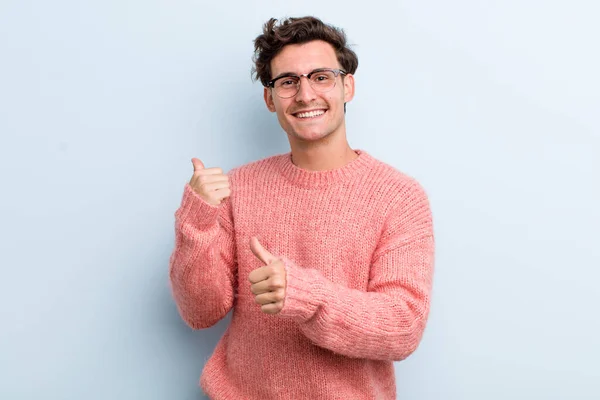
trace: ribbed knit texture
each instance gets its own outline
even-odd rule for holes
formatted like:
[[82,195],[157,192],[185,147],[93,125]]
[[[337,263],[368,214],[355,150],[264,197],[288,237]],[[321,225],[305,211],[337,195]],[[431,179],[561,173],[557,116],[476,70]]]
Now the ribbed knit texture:
[[[416,349],[421,339],[428,317],[433,273],[434,243],[431,211],[426,194],[417,181],[373,157],[363,150],[355,150],[360,156],[339,169],[327,171],[308,171],[293,165],[290,153],[277,155],[229,171],[232,195],[219,206],[209,205],[186,184],[181,205],[175,214],[176,243],[170,261],[170,278],[173,294],[182,318],[194,329],[211,327],[233,309],[231,323],[205,366],[200,381],[203,389],[212,400],[321,399],[396,399],[396,387],[392,360],[403,360]],[[249,241],[255,235],[268,251],[284,260],[288,277],[284,309],[277,315],[264,314],[251,293],[248,274],[263,265],[251,252]]]

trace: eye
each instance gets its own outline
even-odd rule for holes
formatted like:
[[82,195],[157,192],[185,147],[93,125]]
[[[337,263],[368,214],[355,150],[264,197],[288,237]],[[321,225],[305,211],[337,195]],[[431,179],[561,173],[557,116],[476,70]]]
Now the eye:
[[320,73],[313,75],[311,80],[316,83],[322,84],[327,82],[330,81],[331,78],[329,74],[324,72],[325,73]]
[[296,87],[297,83],[297,79],[293,77],[286,77],[280,79],[276,82],[276,86],[277,86],[283,89]]

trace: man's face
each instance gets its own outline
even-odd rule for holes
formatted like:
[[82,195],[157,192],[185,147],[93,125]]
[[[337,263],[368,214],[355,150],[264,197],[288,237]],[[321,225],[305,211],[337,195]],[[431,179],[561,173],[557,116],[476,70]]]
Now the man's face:
[[[265,101],[269,111],[276,112],[280,124],[292,139],[304,141],[317,141],[334,133],[338,133],[344,129],[344,103],[352,99],[354,92],[354,80],[352,75],[348,74],[342,81],[341,75],[336,78],[336,86],[328,92],[316,92],[310,85],[306,77],[300,78],[300,87],[298,93],[290,98],[280,98],[272,88],[265,88],[264,93]],[[334,50],[329,43],[322,41],[312,41],[304,44],[287,45],[281,51],[271,62],[272,79],[284,73],[305,74],[319,68],[341,69]],[[306,111],[317,111],[307,115]]]

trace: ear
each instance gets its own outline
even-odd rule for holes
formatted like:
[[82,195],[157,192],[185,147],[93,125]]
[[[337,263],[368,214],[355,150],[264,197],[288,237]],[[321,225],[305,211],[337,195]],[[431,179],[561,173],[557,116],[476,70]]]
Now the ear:
[[343,77],[344,89],[344,103],[351,101],[353,99],[355,91],[355,83],[354,78],[352,74],[347,74],[347,75]]
[[265,103],[269,111],[274,112],[276,111],[272,95],[272,92],[270,88],[266,87],[264,87],[264,97]]

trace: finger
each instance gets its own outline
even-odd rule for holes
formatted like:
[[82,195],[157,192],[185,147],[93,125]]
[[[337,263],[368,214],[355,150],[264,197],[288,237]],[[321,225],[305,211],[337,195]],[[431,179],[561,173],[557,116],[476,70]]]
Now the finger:
[[261,305],[261,311],[266,314],[273,314],[271,315],[277,314],[283,309],[284,303],[282,302],[278,302],[274,303],[271,303],[263,305]]
[[221,189],[215,191],[215,194],[219,200],[222,200],[231,196],[231,190],[228,186],[227,188]]
[[222,169],[218,167],[213,167],[211,168],[206,168],[199,170],[195,170],[195,173],[203,175],[224,175]]
[[251,285],[251,291],[254,295],[258,295],[272,291],[273,289],[269,279],[268,279],[257,282]]
[[202,162],[202,161],[197,158],[192,158],[192,161],[191,159],[194,169],[194,171],[199,171],[204,169],[205,168],[203,163]]
[[256,284],[259,282],[266,281],[269,277],[269,275],[265,267],[261,267],[252,271],[248,276],[248,280],[249,280],[251,284]]
[[272,261],[276,259],[273,255],[264,248],[256,237],[252,237],[250,241],[250,246],[253,253],[257,258],[267,265]]
[[199,172],[195,172],[195,179],[201,184],[205,184],[217,182],[229,182],[228,176],[224,175],[205,175],[203,172],[201,176]]
[[230,187],[230,186],[229,182],[217,181],[219,182],[207,183],[202,184],[203,188],[207,191],[205,192],[211,192],[223,189],[226,189]]
[[262,305],[280,302],[283,301],[284,297],[283,294],[283,290],[279,290],[275,291],[262,294],[255,296],[255,302],[258,304]]

